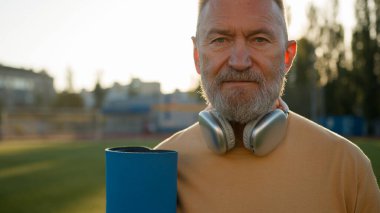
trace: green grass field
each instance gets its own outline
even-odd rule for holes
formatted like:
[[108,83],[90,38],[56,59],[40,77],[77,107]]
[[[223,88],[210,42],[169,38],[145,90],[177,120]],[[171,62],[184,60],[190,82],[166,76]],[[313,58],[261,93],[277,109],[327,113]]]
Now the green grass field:
[[46,142],[42,143],[34,142],[12,143],[0,144],[0,212],[9,213],[39,212],[48,213],[82,213],[87,212],[96,213],[105,212],[105,164],[104,160],[105,154],[104,150],[108,147],[145,145],[143,146],[153,147],[161,139],[134,139],[132,140],[124,140],[101,142],[82,141],[50,143]]
[[[81,213],[85,212],[98,213],[105,212],[105,180],[104,149],[107,147],[142,145],[152,147],[162,139],[137,139],[96,142],[90,141],[56,142],[52,143],[46,142],[28,142],[0,143],[0,212],[9,213],[37,212],[50,213]],[[371,160],[379,181],[380,177],[380,140],[368,139],[355,139],[354,141],[361,147]]]

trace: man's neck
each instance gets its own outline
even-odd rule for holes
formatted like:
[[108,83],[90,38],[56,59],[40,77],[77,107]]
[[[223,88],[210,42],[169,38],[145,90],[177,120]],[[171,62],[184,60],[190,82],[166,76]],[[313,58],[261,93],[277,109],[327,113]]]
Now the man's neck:
[[242,147],[244,146],[243,141],[243,133],[245,125],[246,124],[243,124],[235,122],[230,122],[231,125],[233,129],[235,137],[235,147]]

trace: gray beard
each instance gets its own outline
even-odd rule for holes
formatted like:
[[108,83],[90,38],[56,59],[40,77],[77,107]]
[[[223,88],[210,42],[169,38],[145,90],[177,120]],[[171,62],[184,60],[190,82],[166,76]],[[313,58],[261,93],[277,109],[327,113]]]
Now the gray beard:
[[[250,70],[242,71],[237,71],[232,69],[228,70],[227,69],[220,71],[220,72],[213,81],[209,82],[205,79],[204,73],[202,73],[201,82],[202,94],[206,101],[222,115],[226,119],[230,121],[245,124],[250,121],[255,120],[260,116],[265,114],[272,110],[276,100],[282,95],[284,88],[286,79],[285,76],[285,67],[281,66],[278,70],[278,76],[271,82],[266,81],[264,75],[260,72]],[[258,89],[247,92],[247,89],[235,89],[222,93],[221,90],[222,83],[227,80],[244,80],[255,81],[258,85]]]

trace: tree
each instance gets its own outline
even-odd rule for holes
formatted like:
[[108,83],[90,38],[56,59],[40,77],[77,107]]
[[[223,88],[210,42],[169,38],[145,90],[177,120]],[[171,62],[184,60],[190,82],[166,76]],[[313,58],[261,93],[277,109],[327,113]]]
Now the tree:
[[294,62],[292,69],[289,73],[287,77],[287,82],[285,90],[284,99],[289,105],[292,110],[304,116],[308,117],[312,117],[311,100],[312,94],[315,90],[314,88],[315,74],[314,65],[316,57],[315,54],[315,48],[313,44],[307,38],[303,38],[296,42],[298,46],[297,52],[297,56]]
[[101,77],[101,72],[99,71],[97,75],[97,81],[94,89],[93,92],[95,100],[95,109],[100,109],[102,106],[105,94],[105,90],[101,87],[100,81]]
[[66,73],[66,79],[67,83],[66,88],[67,86],[66,90],[68,93],[72,93],[74,92],[73,81],[73,73],[71,69],[72,68],[67,68]]
[[[333,0],[328,3],[332,5],[327,5],[323,13],[319,9],[312,5],[309,7],[309,29],[306,36],[313,44],[316,48],[315,50],[316,58],[314,66],[317,72],[314,77],[315,81],[315,87],[316,91],[313,95],[312,113],[315,117],[318,111],[318,115],[333,114],[340,114],[351,113],[353,112],[355,100],[347,99],[347,94],[351,94],[356,90],[352,89],[348,91],[346,85],[352,85],[352,76],[349,72],[347,66],[346,54],[346,49],[344,41],[344,27],[337,21],[339,4],[339,0]],[[341,81],[344,77],[345,81]]]
[[345,48],[344,37],[344,27],[337,21],[339,1],[335,0],[330,3],[332,3],[332,10],[329,19],[324,21],[326,24],[323,30],[325,32],[324,43],[324,50],[319,62],[318,68],[324,71],[326,78],[326,82],[324,86],[325,106],[326,114],[333,115],[338,115],[357,114],[357,100],[353,97],[357,97],[357,87],[354,76],[349,68],[350,66],[345,53],[349,51]]
[[339,78],[336,78],[327,83],[324,88],[325,94],[325,100],[326,98],[325,105],[327,114],[332,115],[347,115],[358,114],[358,106],[356,98],[358,93],[358,87],[355,82],[354,74],[350,70],[343,68],[339,68]]
[[358,94],[358,101],[362,109],[364,115],[370,123],[370,133],[372,133],[371,124],[375,118],[380,118],[380,40],[380,0],[356,0],[355,12],[357,21],[353,34],[352,44],[351,44],[353,56],[353,71],[359,89]]
[[345,66],[345,50],[346,50],[344,42],[344,29],[342,25],[337,21],[339,2],[338,0],[332,0],[330,3],[333,5],[329,6],[328,5],[325,14],[319,11],[318,14],[324,14],[324,16],[320,16],[319,20],[317,21],[317,25],[312,26],[311,24],[309,28],[315,27],[316,32],[312,35],[306,35],[313,41],[314,41],[317,48],[316,51],[317,58],[315,67],[318,71],[320,75],[319,84],[323,86],[327,84],[330,81],[336,79],[339,75],[339,70]]
[[54,107],[59,108],[83,108],[84,104],[82,98],[79,94],[74,93],[70,93],[66,91],[60,93],[58,93],[56,97],[56,99],[53,105]]

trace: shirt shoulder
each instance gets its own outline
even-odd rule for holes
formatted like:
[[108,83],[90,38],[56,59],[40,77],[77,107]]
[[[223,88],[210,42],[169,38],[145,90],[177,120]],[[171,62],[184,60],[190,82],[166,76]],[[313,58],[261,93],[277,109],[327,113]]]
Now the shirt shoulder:
[[337,152],[334,154],[344,154],[349,155],[355,158],[358,158],[362,161],[369,162],[369,160],[362,150],[355,144],[346,138],[316,123],[293,112],[290,112],[287,135],[288,139],[295,141],[297,146],[303,146],[303,145],[311,147],[316,151],[320,151],[319,155],[324,153],[322,152]]
[[184,151],[189,148],[193,149],[197,147],[202,146],[204,143],[202,136],[201,130],[199,125],[198,122],[189,127],[174,134],[157,145],[154,149],[165,149],[179,151]]

